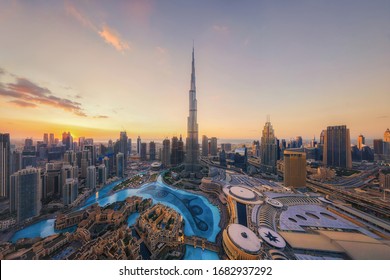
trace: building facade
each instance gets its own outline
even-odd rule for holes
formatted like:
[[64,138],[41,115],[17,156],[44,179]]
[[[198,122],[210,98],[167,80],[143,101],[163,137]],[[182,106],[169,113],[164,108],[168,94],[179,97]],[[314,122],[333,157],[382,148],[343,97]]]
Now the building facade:
[[261,162],[260,160],[261,167],[263,171],[272,173],[276,173],[277,155],[278,150],[277,147],[277,143],[275,135],[274,130],[270,121],[268,120],[265,124],[264,128],[263,128],[260,147],[261,152]]
[[328,166],[351,169],[352,167],[352,162],[351,147],[350,134],[349,129],[344,125],[339,126],[331,126],[327,127],[325,134],[324,141],[324,146],[323,159],[324,165]]
[[296,188],[301,187],[306,187],[306,153],[304,152],[293,151],[289,150],[284,150],[284,185],[287,187],[292,187]]

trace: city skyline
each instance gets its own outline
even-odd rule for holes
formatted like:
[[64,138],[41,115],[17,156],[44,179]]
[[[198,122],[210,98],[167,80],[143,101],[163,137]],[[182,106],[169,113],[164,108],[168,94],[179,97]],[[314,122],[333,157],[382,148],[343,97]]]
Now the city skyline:
[[119,131],[126,130],[131,138],[141,134],[144,139],[162,139],[173,136],[185,135],[187,94],[191,70],[188,64],[193,39],[197,50],[197,64],[199,107],[199,135],[212,135],[219,138],[260,139],[261,131],[266,115],[270,114],[276,137],[280,139],[301,135],[305,140],[317,136],[328,126],[346,124],[350,129],[351,139],[356,139],[361,132],[367,139],[381,138],[388,125],[389,84],[386,79],[390,74],[388,50],[390,39],[388,31],[390,4],[385,1],[348,1],[341,3],[308,3],[304,1],[285,4],[257,2],[236,3],[232,2],[186,3],[143,1],[120,2],[116,7],[103,2],[57,2],[48,4],[11,1],[0,4],[0,29],[4,35],[0,39],[0,100],[2,131],[11,133],[11,140],[32,137],[40,140],[44,132],[54,132],[58,138],[63,131],[70,131],[75,139],[81,135],[101,139],[116,139]]

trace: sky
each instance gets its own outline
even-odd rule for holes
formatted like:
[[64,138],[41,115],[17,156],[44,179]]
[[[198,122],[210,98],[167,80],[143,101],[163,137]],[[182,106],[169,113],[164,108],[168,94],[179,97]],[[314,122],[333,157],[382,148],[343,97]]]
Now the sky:
[[288,139],[300,135],[307,139],[319,136],[322,129],[332,125],[348,125],[353,140],[361,133],[367,138],[381,138],[390,122],[390,1],[331,0],[323,1],[147,1],[71,1],[20,1],[0,0],[0,132],[9,132],[13,139],[31,137],[40,140],[45,132],[59,135],[64,131],[70,131],[74,137],[84,136],[99,139],[118,139],[119,131],[126,130],[131,138],[160,139],[186,133],[191,67],[191,52],[194,43],[197,90],[199,134],[221,138],[260,139],[263,126],[269,114],[277,137]]

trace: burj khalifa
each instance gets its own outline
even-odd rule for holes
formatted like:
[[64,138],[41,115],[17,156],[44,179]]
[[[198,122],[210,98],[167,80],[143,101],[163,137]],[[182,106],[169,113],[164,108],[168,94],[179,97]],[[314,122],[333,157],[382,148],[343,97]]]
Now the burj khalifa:
[[197,114],[197,101],[196,96],[195,73],[195,68],[194,49],[193,47],[192,58],[192,63],[191,84],[189,92],[189,115],[187,119],[187,130],[186,147],[186,151],[185,170],[191,173],[196,172],[200,170],[199,157],[198,131]]

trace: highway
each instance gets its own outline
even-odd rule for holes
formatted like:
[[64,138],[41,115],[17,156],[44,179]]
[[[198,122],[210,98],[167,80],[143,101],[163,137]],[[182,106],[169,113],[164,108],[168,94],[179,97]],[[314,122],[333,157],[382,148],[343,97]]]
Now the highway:
[[366,197],[362,195],[353,193],[330,185],[324,184],[311,180],[307,179],[307,186],[317,191],[337,198],[345,201],[349,203],[353,204],[362,210],[367,211],[376,215],[376,216],[383,217],[389,219],[390,217],[390,205],[383,202],[379,200],[374,200]]

